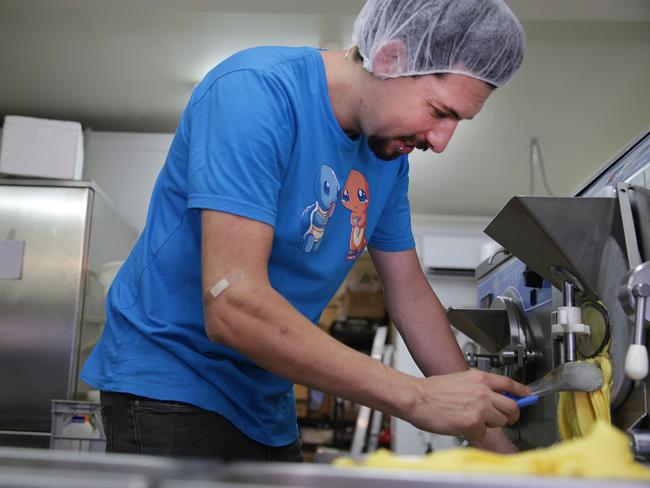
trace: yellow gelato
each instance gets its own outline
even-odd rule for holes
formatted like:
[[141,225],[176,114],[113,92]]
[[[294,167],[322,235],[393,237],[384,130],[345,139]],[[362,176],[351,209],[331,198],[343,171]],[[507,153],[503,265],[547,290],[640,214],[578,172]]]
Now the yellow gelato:
[[599,390],[591,393],[581,392],[561,392],[559,396],[557,412],[558,428],[561,440],[565,440],[583,436],[589,433],[597,421],[611,423],[610,404],[610,396],[612,377],[612,369],[608,353],[608,347],[602,354],[587,361],[597,364],[603,372],[603,387]]
[[355,466],[448,472],[507,474],[618,479],[639,479],[650,480],[650,469],[634,461],[627,436],[604,421],[598,421],[593,426],[590,433],[584,437],[572,439],[547,448],[542,448],[512,455],[496,454],[472,448],[460,448],[432,453],[416,460],[397,456],[386,450],[380,450],[371,454],[363,461],[358,463],[348,458],[337,459],[334,463],[339,466]]

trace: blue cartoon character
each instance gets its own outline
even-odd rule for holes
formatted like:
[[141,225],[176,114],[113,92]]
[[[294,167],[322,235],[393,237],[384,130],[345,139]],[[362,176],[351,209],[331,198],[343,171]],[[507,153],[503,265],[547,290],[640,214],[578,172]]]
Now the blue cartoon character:
[[302,229],[304,230],[302,238],[302,247],[303,251],[308,253],[317,250],[324,235],[326,226],[334,211],[340,190],[340,186],[337,178],[332,168],[326,165],[322,165],[314,181],[314,192],[316,197],[316,201],[305,208],[302,213]]

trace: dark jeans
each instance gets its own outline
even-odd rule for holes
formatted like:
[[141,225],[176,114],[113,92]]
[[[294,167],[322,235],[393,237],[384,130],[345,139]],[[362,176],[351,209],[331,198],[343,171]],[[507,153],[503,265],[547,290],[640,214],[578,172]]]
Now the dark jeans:
[[101,413],[107,440],[106,452],[114,452],[187,457],[218,458],[225,461],[247,460],[266,461],[303,462],[300,439],[286,446],[274,447],[258,443],[245,435],[223,416],[185,403],[155,400],[123,393],[101,392]]

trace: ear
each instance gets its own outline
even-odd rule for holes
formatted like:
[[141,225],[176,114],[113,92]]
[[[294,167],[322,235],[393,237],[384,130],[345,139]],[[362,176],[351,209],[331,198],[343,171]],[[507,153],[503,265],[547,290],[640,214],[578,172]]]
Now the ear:
[[402,40],[398,39],[392,39],[381,46],[374,57],[372,63],[372,71],[374,75],[380,78],[394,77],[401,75],[405,69],[407,64],[407,51],[406,46]]

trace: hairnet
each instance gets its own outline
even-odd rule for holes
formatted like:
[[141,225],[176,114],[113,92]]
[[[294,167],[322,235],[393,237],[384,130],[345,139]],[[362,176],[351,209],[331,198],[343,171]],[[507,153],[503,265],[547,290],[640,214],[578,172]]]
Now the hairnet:
[[[352,38],[353,43],[358,47],[365,69],[381,78],[439,73],[458,73],[482,80],[496,86],[500,86],[507,82],[522,63],[524,48],[524,33],[521,24],[502,0],[368,0],[355,21]],[[378,51],[392,40],[400,40],[405,47],[389,73],[373,72],[373,62]]]

